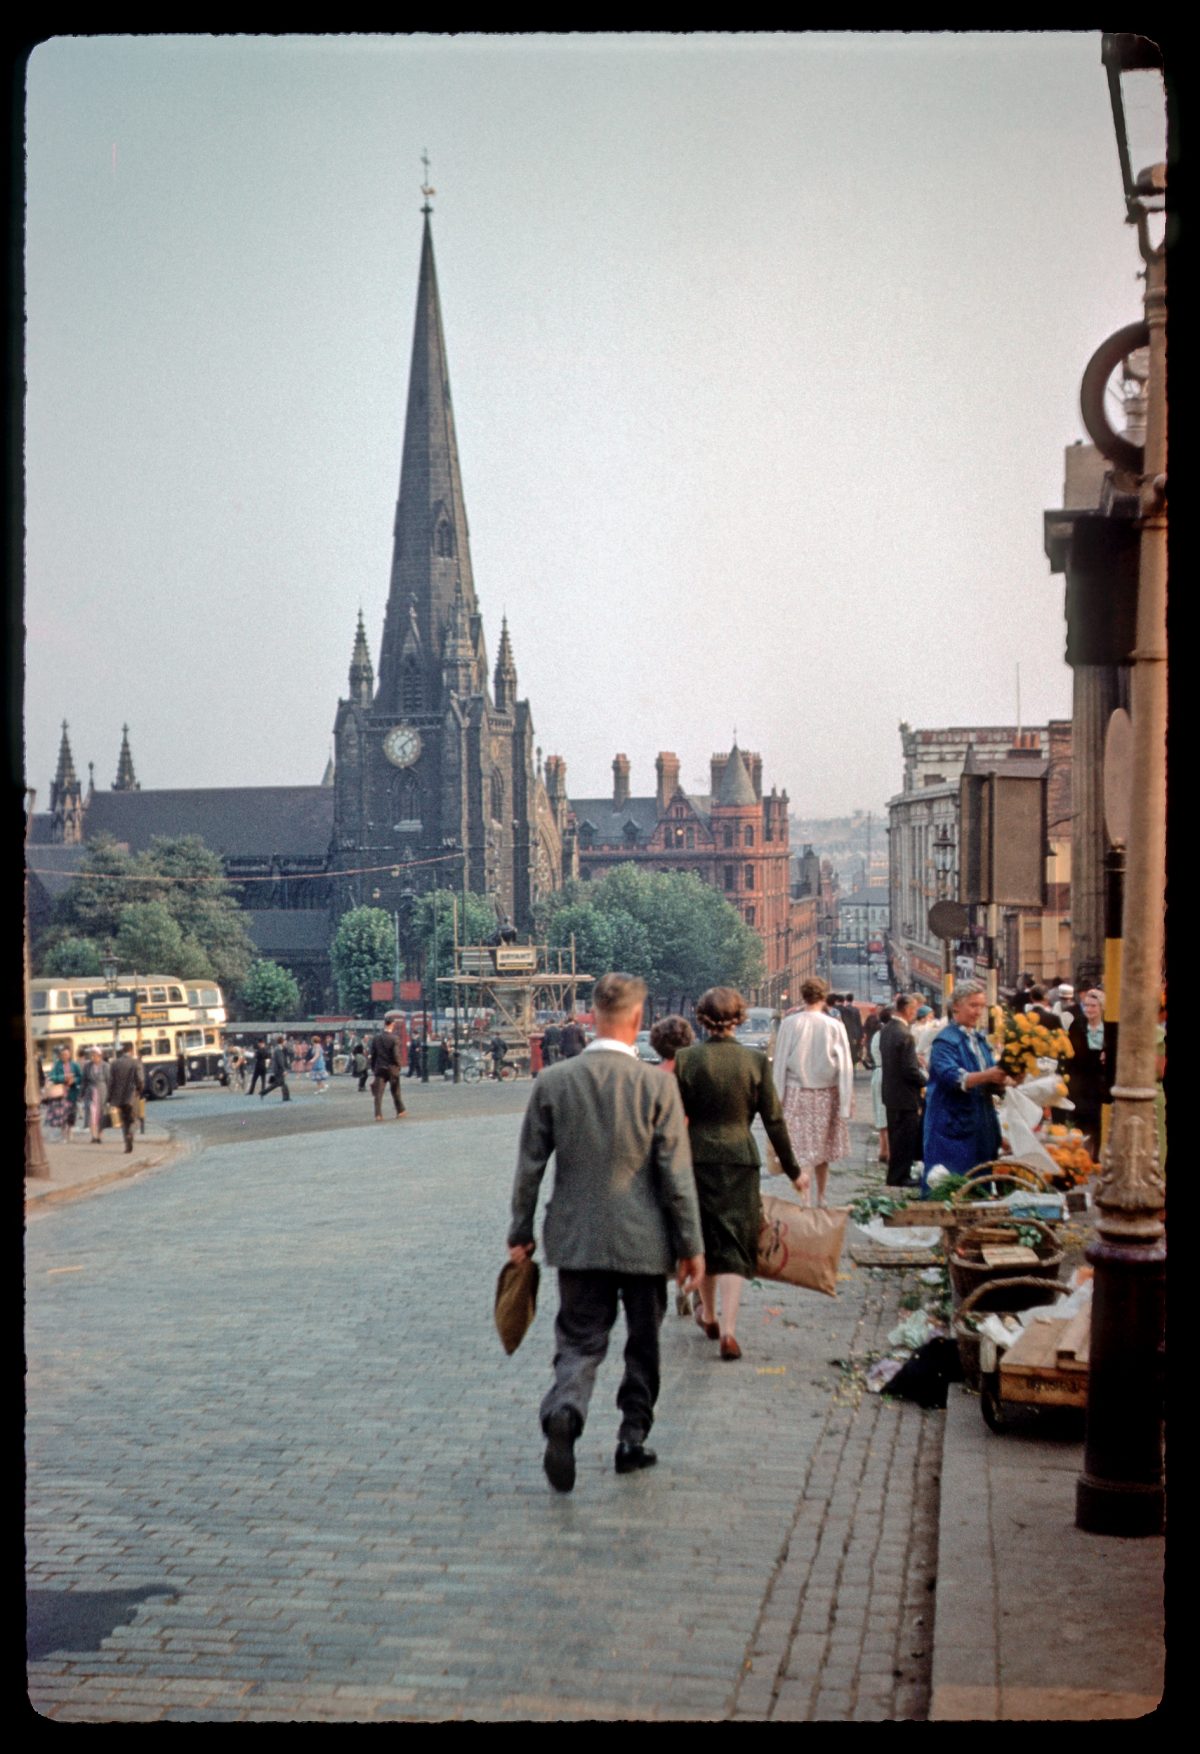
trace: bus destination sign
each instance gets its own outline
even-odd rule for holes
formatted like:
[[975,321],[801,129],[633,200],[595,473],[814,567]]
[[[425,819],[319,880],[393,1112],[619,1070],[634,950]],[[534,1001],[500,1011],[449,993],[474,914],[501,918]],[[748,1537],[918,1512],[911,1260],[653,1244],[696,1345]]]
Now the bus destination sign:
[[131,1018],[135,1015],[136,995],[132,990],[118,990],[113,992],[94,992],[88,994],[88,1016],[92,1018],[100,1017],[118,1019]]

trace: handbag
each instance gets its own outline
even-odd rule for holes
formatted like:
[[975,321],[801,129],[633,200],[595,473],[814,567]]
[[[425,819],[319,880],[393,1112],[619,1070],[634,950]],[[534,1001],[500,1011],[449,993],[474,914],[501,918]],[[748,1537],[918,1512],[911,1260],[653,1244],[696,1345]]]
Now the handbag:
[[494,1314],[495,1324],[505,1351],[510,1356],[516,1351],[534,1319],[541,1270],[530,1256],[520,1262],[508,1261],[501,1270],[496,1287]]
[[757,1277],[782,1282],[836,1296],[837,1275],[849,1212],[849,1208],[812,1208],[771,1196],[762,1196],[762,1218],[758,1242]]
[[64,1083],[47,1083],[43,1093],[44,1097],[49,1100],[55,1100],[63,1098],[66,1093],[66,1087]]

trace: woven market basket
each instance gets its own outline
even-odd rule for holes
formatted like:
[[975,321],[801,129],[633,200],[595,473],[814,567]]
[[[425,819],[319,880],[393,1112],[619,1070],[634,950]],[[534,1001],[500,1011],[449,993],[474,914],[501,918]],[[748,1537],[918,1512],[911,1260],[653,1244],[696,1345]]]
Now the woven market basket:
[[988,1281],[978,1286],[965,1298],[953,1316],[953,1329],[967,1385],[978,1392],[981,1387],[980,1352],[980,1336],[969,1324],[968,1318],[992,1312],[999,1314],[1018,1314],[1027,1309],[1048,1305],[1068,1294],[1069,1288],[1058,1280],[1025,1275],[1018,1277]]
[[980,1285],[996,1280],[1027,1277],[1032,1270],[1027,1265],[1015,1264],[1010,1266],[985,1263],[982,1259],[973,1258],[973,1250],[986,1241],[1018,1243],[1020,1230],[1039,1232],[1039,1241],[1033,1245],[1038,1256],[1037,1274],[1048,1279],[1058,1279],[1064,1257],[1058,1238],[1049,1226],[1037,1220],[1006,1218],[1002,1220],[991,1219],[956,1231],[948,1248],[948,1261],[951,1286],[956,1299],[964,1299]]

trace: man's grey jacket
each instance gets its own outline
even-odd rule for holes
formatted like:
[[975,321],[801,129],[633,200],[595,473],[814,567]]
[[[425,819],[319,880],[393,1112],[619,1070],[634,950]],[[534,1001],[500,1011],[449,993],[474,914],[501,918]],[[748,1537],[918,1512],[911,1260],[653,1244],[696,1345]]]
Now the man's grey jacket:
[[531,1242],[538,1193],[549,1157],[555,1154],[555,1182],[542,1229],[547,1264],[569,1270],[600,1270],[657,1275],[671,1273],[677,1260],[701,1254],[703,1241],[685,1118],[675,1077],[616,1049],[593,1049],[544,1069],[535,1081],[522,1128],[513,1194],[509,1246]]

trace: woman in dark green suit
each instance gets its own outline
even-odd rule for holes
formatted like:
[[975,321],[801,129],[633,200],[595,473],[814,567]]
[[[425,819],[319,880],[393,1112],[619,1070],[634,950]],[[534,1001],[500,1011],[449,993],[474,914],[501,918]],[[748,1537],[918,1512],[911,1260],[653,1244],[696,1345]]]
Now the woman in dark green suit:
[[761,1222],[759,1153],[750,1129],[755,1116],[760,1116],[785,1172],[803,1194],[809,1178],[797,1163],[765,1054],[748,1049],[734,1039],[734,1031],[746,1015],[746,1003],[732,987],[708,989],[697,1004],[697,1016],[709,1036],[706,1042],[681,1050],[676,1059],[676,1072],[685,1109],[703,1227],[706,1276],[702,1284],[697,1321],[709,1338],[720,1340],[720,1357],[732,1360],[742,1356],[735,1332],[744,1279],[756,1273],[758,1236]]

